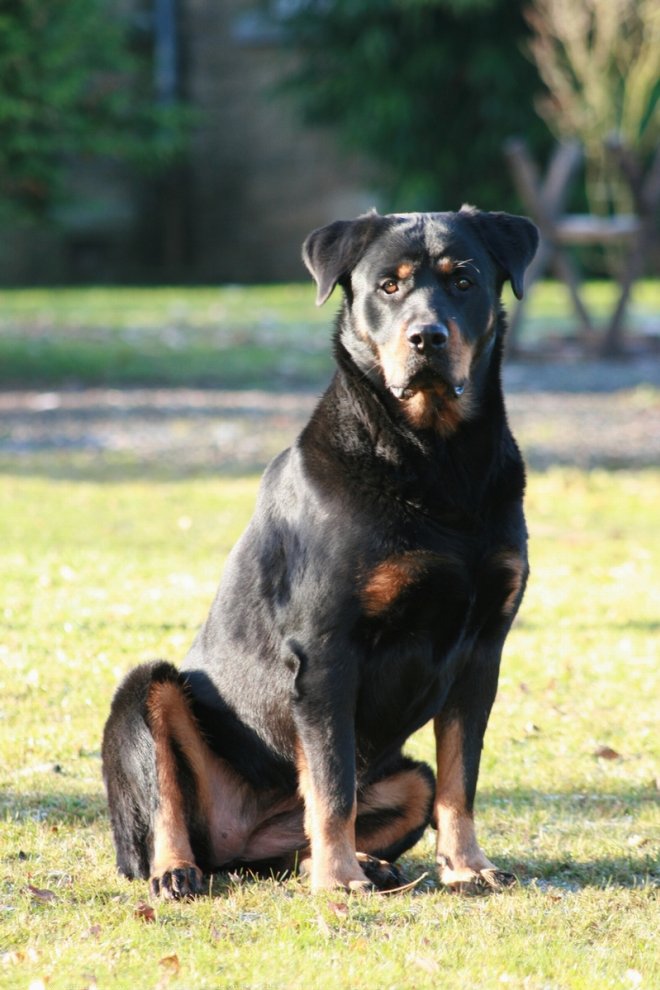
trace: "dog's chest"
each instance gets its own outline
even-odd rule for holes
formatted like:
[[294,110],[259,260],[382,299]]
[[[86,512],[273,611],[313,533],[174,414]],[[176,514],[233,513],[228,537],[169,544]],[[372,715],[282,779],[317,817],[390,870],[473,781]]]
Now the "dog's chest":
[[526,573],[525,550],[504,541],[462,541],[456,538],[446,549],[410,548],[385,555],[365,571],[358,590],[361,608],[360,632],[364,646],[363,697],[366,705],[385,719],[404,719],[407,709],[412,722],[416,721],[426,706],[433,708],[452,683],[461,659],[479,636],[509,622],[518,604]]

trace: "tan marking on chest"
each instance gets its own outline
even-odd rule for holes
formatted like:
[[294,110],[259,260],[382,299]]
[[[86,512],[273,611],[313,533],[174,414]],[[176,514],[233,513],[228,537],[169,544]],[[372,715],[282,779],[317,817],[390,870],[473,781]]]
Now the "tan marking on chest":
[[369,617],[376,617],[386,612],[397,601],[404,591],[419,581],[433,566],[444,560],[439,555],[426,551],[406,551],[387,558],[375,566],[369,573],[360,590],[360,597],[364,610]]

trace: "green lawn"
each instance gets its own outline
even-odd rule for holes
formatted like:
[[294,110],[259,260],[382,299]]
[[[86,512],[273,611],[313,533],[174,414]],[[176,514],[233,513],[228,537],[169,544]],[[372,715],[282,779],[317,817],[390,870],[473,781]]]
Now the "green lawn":
[[[327,333],[336,299],[320,311],[314,305],[314,288],[310,284],[257,287],[122,289],[117,288],[0,290],[0,385],[118,384],[156,384],[246,386],[277,384],[279,388],[326,381],[331,366]],[[566,289],[549,280],[534,287],[520,343],[527,346],[543,339],[569,336],[575,329]],[[636,284],[628,320],[633,331],[642,333],[653,326],[657,334],[660,308],[660,280],[647,279]],[[617,287],[606,281],[586,284],[584,298],[597,323],[603,322],[612,311]],[[507,288],[506,301],[513,299]]]
[[[225,555],[251,513],[257,479],[155,478],[119,482],[42,477],[38,456],[17,475],[10,460],[0,464],[0,550],[3,581],[0,693],[3,701],[0,741],[1,794],[0,986],[65,990],[87,987],[282,988],[506,987],[603,989],[657,986],[660,978],[653,938],[659,921],[652,880],[657,865],[658,813],[654,762],[654,696],[660,548],[660,472],[605,473],[555,469],[531,478],[528,506],[532,535],[533,577],[520,618],[510,638],[501,687],[486,741],[478,813],[480,836],[488,854],[522,879],[515,891],[482,899],[462,899],[439,890],[433,880],[431,832],[404,862],[411,878],[429,871],[416,894],[362,899],[307,895],[303,882],[215,880],[212,898],[192,904],[156,906],[153,924],[135,912],[147,889],[116,877],[100,778],[99,738],[113,688],[126,669],[153,656],[181,658],[208,606]],[[411,750],[432,759],[432,740],[425,730],[412,742]],[[596,756],[609,746],[614,758]]]

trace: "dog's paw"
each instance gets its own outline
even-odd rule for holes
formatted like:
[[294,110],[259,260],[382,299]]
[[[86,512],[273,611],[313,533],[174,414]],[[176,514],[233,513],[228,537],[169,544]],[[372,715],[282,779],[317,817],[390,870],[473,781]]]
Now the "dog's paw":
[[393,890],[406,884],[406,879],[396,865],[369,855],[365,853],[358,853],[357,858],[364,873],[374,890],[381,891]]
[[496,892],[502,891],[513,886],[518,882],[515,875],[494,867],[478,871],[474,871],[468,868],[455,870],[445,867],[440,872],[440,882],[452,893],[456,893],[468,896],[479,896]]
[[184,900],[193,898],[204,892],[203,874],[195,864],[184,862],[173,866],[150,879],[150,890],[152,895],[171,900]]

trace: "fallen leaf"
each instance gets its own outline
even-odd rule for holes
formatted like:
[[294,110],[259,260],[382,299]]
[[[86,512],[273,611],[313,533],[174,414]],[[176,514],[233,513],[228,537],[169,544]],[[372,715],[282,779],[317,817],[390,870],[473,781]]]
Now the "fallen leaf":
[[609,746],[604,745],[598,747],[593,754],[594,757],[611,761],[613,760],[622,759],[621,754]]
[[139,919],[147,923],[155,922],[156,916],[154,908],[144,902],[140,902],[136,907],[134,911],[134,916]]
[[102,930],[101,925],[95,924],[89,928],[88,933],[88,937],[98,938]]
[[180,967],[180,962],[178,956],[175,954],[171,954],[160,959],[158,964],[164,968],[168,972],[174,975],[178,974]]
[[0,958],[4,966],[13,965],[17,965],[25,961],[25,953],[20,950],[14,950],[9,952],[4,953]]
[[351,942],[351,950],[354,952],[365,952],[369,949],[370,945],[369,941],[365,938],[358,938]]
[[348,917],[349,913],[349,909],[347,904],[342,902],[329,902],[328,907],[335,916],[339,918],[344,918]]
[[58,899],[55,893],[46,889],[41,889],[29,884],[27,888],[28,891],[37,902],[44,903],[49,903]]

